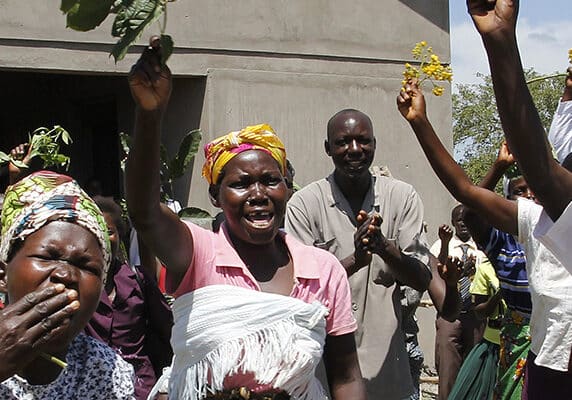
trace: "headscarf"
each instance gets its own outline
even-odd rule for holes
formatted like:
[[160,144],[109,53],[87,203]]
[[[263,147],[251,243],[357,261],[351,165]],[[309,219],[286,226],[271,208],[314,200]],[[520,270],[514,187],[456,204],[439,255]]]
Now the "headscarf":
[[105,264],[104,279],[107,274],[111,258],[111,248],[105,220],[101,211],[93,201],[81,188],[75,180],[67,176],[48,171],[39,171],[24,178],[7,189],[0,219],[2,241],[0,247],[0,261],[6,262],[12,246],[19,240],[24,240],[30,235],[52,221],[64,221],[74,223],[83,227],[95,235],[103,252]]
[[282,174],[285,174],[286,162],[286,154],[284,145],[275,133],[271,126],[267,124],[259,124],[261,125],[248,126],[239,131],[231,132],[212,141],[204,146],[205,160],[202,172],[203,177],[207,180],[209,184],[216,184],[222,170],[227,163],[238,154],[248,150],[260,150],[264,151],[273,157],[279,164]]
[[510,196],[509,186],[512,181],[522,177],[523,176],[517,164],[515,162],[514,164],[510,166],[504,174],[503,176],[503,180],[502,184],[503,188],[503,193],[506,199]]

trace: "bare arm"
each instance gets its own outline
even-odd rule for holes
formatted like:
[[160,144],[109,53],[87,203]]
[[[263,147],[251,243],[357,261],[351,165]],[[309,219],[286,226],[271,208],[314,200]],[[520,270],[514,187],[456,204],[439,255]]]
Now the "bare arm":
[[141,268],[143,268],[148,276],[155,280],[155,284],[159,279],[161,264],[150,249],[140,237],[137,233],[137,239],[139,250]]
[[456,199],[482,216],[492,225],[503,231],[516,235],[518,228],[516,203],[502,198],[489,190],[480,187],[473,184],[462,169],[454,160],[438,138],[426,115],[425,101],[422,93],[415,83],[406,84],[406,91],[401,91],[397,99],[398,107],[401,113],[410,124],[425,154],[436,174],[449,191]]
[[461,271],[453,267],[452,268],[440,263],[433,255],[430,255],[429,263],[431,268],[432,278],[428,288],[429,295],[439,315],[445,319],[452,322],[458,317],[461,307],[461,303],[460,296],[458,291],[457,284]]
[[449,247],[450,241],[453,236],[453,230],[450,226],[446,224],[442,224],[438,230],[438,235],[441,242],[440,251],[438,256],[438,260],[441,264],[445,264],[449,255]]
[[[25,143],[24,144],[20,144],[11,150],[10,155],[15,159],[20,161],[25,164],[29,167],[32,160],[30,154],[31,148],[29,144]],[[20,168],[11,162],[8,164],[9,178],[9,184],[11,185],[15,183],[30,173],[30,168]]]
[[354,333],[344,335],[336,336],[327,335],[324,352],[324,361],[331,394],[333,399],[343,400],[347,399],[358,400],[365,400],[367,397],[365,388],[365,384],[362,377],[357,356]]
[[467,0],[469,12],[478,31],[481,35],[488,57],[497,105],[503,128],[509,147],[514,154],[528,183],[548,214],[553,220],[557,219],[572,199],[572,174],[562,167],[553,159],[542,124],[525,81],[515,33],[519,2],[518,0]]
[[502,297],[500,290],[491,296],[479,295],[474,295],[474,302],[473,300],[475,314],[479,319],[483,320],[487,318],[493,314],[497,308],[500,301],[501,301]]
[[171,86],[171,74],[166,66],[160,67],[160,50],[157,39],[143,53],[137,64],[133,67],[129,77],[129,83],[132,95],[137,107],[136,111],[133,144],[127,160],[126,173],[126,195],[129,213],[134,226],[144,241],[174,275],[174,285],[182,278],[192,258],[193,245],[190,232],[176,214],[160,203],[160,162],[159,149],[162,117],[170,96]]
[[515,161],[514,157],[510,151],[509,151],[507,143],[504,140],[499,150],[499,152],[495,161],[485,176],[478,185],[481,187],[487,189],[491,191],[494,191],[497,184],[507,170]]

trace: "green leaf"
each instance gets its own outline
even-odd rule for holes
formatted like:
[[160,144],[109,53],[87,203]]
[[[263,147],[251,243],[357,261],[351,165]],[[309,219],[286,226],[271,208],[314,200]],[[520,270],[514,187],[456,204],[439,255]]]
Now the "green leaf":
[[88,31],[93,29],[101,24],[109,14],[114,1],[115,0],[79,0],[67,11],[67,25],[68,27],[78,31]]
[[10,162],[16,166],[17,167],[23,169],[21,168],[27,169],[28,167],[28,165],[19,160],[18,160],[11,158],[10,157]]
[[160,38],[161,52],[161,63],[162,65],[166,65],[167,60],[168,60],[172,53],[174,48],[174,43],[172,37],[169,35],[161,34]]
[[171,178],[174,179],[181,177],[183,175],[196,154],[198,150],[202,138],[200,129],[198,129],[190,132],[183,138],[180,145],[176,156],[171,162]]
[[80,0],[62,0],[61,3],[60,9],[64,14],[68,13],[73,6],[77,4],[75,3],[79,3]]
[[212,220],[213,218],[209,212],[203,209],[196,207],[188,207],[181,209],[178,213],[179,217],[183,218],[200,219],[208,219]]
[[138,40],[145,28],[156,20],[163,12],[162,0],[134,0],[125,7],[120,8],[114,22],[112,33],[115,36],[120,36],[119,40],[112,49],[111,54],[114,58],[116,62],[123,59],[129,48],[134,42]]
[[64,128],[60,126],[56,126],[56,127],[61,133],[61,137],[64,144],[68,145],[71,143],[73,143],[73,141],[69,133]]

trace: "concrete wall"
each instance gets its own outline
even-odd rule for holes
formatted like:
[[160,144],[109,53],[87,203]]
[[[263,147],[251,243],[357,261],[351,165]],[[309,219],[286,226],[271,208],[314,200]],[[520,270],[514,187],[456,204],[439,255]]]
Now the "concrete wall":
[[[364,0],[352,2],[345,0],[179,0],[169,4],[167,32],[173,36],[177,48],[169,63],[174,74],[178,79],[165,125],[164,140],[172,151],[184,133],[200,125],[207,140],[249,124],[269,122],[284,140],[297,172],[296,181],[302,185],[324,176],[333,168],[323,149],[326,123],[330,116],[342,108],[357,108],[371,115],[378,142],[376,164],[389,166],[393,175],[414,185],[424,201],[430,240],[436,239],[437,225],[448,221],[453,201],[435,177],[408,126],[396,110],[395,101],[400,85],[403,63],[410,60],[410,50],[417,41],[427,40],[444,61],[449,61],[448,0]],[[93,75],[125,75],[146,42],[146,37],[117,65],[108,54],[113,43],[110,19],[94,31],[83,33],[65,29],[65,18],[59,11],[59,0],[0,0],[0,70]],[[175,186],[178,197],[192,205],[209,208],[206,186],[200,176],[202,153],[195,161],[191,180],[182,180]],[[452,148],[450,91],[450,87],[442,98],[429,97],[429,113],[436,129],[448,147]],[[130,99],[122,95],[117,98],[120,128],[132,120]]]

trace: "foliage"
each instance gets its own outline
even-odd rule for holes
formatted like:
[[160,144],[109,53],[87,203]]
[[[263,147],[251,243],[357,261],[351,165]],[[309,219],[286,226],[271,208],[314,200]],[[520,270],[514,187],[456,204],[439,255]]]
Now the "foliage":
[[[29,137],[28,143],[30,147],[29,152],[29,160],[38,157],[43,161],[43,168],[47,168],[53,166],[58,166],[68,168],[70,161],[69,157],[60,153],[60,146],[58,142],[61,140],[65,145],[69,145],[72,141],[71,136],[63,127],[57,125],[50,129],[41,127],[35,130]],[[10,155],[0,152],[0,164],[7,162],[11,162],[19,168],[28,168],[28,166],[20,160],[15,159]]]
[[[168,198],[172,198],[174,181],[184,175],[199,148],[200,142],[202,138],[200,130],[196,129],[186,134],[180,142],[176,155],[170,158],[164,145],[162,143],[160,148],[161,176],[164,197]],[[125,169],[125,162],[131,146],[131,139],[126,133],[120,133],[120,140],[125,156],[121,163],[121,167],[124,172]]]
[[[453,138],[456,157],[474,183],[478,183],[484,176],[496,158],[499,148],[504,136],[497,111],[494,93],[490,76],[478,75],[481,79],[481,83],[473,84],[461,84],[457,86],[457,92],[453,94]],[[564,87],[562,79],[542,79],[529,84],[529,88],[544,127],[548,130],[555,110]],[[532,69],[525,71],[526,80],[532,80],[541,76]]]
[[171,0],[61,0],[60,9],[66,16],[67,27],[80,31],[88,31],[96,28],[111,14],[115,15],[111,35],[119,39],[112,49],[111,54],[116,62],[123,59],[129,48],[133,44],[139,39],[146,28],[163,16],[163,22],[160,26],[162,51],[162,61],[166,62],[173,50],[173,41],[170,36],[164,34],[167,14],[167,5]]
[[403,73],[403,78],[402,84],[404,87],[408,80],[414,79],[418,79],[418,83],[421,88],[423,81],[429,80],[433,86],[432,93],[436,96],[441,96],[444,92],[444,87],[437,84],[438,81],[446,81],[451,82],[453,74],[450,66],[442,65],[439,56],[433,52],[432,47],[427,45],[427,42],[423,41],[415,44],[411,52],[414,59],[420,62],[419,68],[408,63],[405,64],[405,69]]

